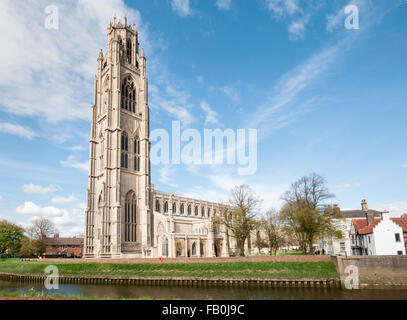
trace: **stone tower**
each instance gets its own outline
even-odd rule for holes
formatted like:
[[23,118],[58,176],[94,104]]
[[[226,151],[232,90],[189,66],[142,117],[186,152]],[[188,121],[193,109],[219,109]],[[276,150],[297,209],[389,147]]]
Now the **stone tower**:
[[97,72],[94,83],[94,104],[92,108],[92,124],[91,128],[89,182],[87,193],[87,207],[85,215],[85,233],[84,256],[89,258],[96,257],[139,257],[145,252],[151,250],[153,233],[152,192],[150,177],[148,83],[146,75],[146,60],[143,49],[139,53],[138,33],[135,24],[129,26],[125,17],[123,21],[117,21],[115,17],[108,27],[108,42],[106,56],[101,50],[97,62]]

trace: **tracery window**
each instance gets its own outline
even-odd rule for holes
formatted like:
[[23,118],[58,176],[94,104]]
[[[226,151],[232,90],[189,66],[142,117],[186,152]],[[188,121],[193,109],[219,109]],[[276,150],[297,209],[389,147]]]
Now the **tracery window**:
[[132,63],[132,43],[130,39],[129,38],[126,42],[126,62],[130,64]]
[[123,132],[121,138],[121,167],[124,168],[128,168],[128,136],[126,132]]
[[140,171],[140,141],[138,136],[137,136],[134,141],[134,170],[138,172]]
[[136,103],[137,98],[136,93],[136,89],[134,83],[130,77],[127,77],[123,82],[121,88],[121,108],[132,112],[136,112],[136,107],[137,101]]
[[130,193],[126,196],[125,205],[125,242],[136,242],[136,230],[137,212],[136,197],[134,193]]

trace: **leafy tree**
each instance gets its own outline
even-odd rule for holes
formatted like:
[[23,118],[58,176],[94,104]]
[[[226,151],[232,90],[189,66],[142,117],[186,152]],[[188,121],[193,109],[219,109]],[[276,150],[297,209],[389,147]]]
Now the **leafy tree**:
[[5,220],[0,220],[0,253],[5,253],[7,249],[9,254],[18,254],[21,244],[21,240],[23,236],[24,230],[17,225],[12,223]]
[[245,256],[244,247],[245,240],[250,237],[250,233],[258,227],[258,222],[256,218],[260,200],[255,195],[249,186],[245,185],[235,186],[231,191],[231,198],[228,205],[224,207],[214,219],[214,225],[224,225],[228,233],[236,239],[237,246],[240,256]]
[[299,242],[301,248],[304,254],[308,251],[312,254],[313,244],[315,239],[328,235],[341,238],[341,232],[334,220],[341,217],[340,210],[327,209],[328,207],[324,206],[324,201],[335,197],[327,189],[325,179],[314,173],[307,176],[303,177],[291,184],[289,189],[282,197],[285,203],[281,211],[281,218],[284,224],[284,229]]

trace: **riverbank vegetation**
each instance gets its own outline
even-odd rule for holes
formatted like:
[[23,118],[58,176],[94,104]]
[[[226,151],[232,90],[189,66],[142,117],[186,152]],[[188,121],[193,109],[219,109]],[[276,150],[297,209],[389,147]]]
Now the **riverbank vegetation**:
[[278,261],[256,262],[234,262],[212,263],[139,263],[135,264],[127,263],[68,262],[26,261],[21,261],[18,259],[7,259],[0,261],[0,272],[19,274],[44,274],[45,267],[51,264],[57,266],[60,275],[97,276],[128,276],[168,278],[172,277],[193,278],[236,279],[263,279],[286,278],[294,279],[305,278],[315,279],[322,278],[339,278],[333,262],[328,261],[306,262],[288,262]]
[[43,300],[152,300],[152,297],[144,297],[131,299],[125,298],[127,299],[121,299],[106,297],[87,297],[76,295],[72,295],[52,294],[44,292],[28,291],[29,292],[23,291],[6,291],[2,290],[4,291],[0,291],[0,299],[17,299],[26,300],[33,299],[38,300],[36,299]]

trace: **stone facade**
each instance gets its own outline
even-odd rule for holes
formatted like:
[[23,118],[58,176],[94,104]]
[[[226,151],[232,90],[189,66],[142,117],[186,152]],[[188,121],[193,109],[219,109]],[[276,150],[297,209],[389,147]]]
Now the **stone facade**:
[[[85,217],[85,234],[84,257],[89,258],[129,258],[178,257],[203,257],[228,256],[234,247],[233,240],[226,241],[224,230],[217,230],[213,225],[213,216],[222,205],[217,203],[185,198],[180,196],[155,191],[151,182],[150,159],[148,88],[148,80],[146,74],[146,60],[143,49],[139,50],[137,26],[129,26],[125,17],[123,21],[113,21],[108,28],[108,43],[106,55],[101,51],[97,63],[97,72],[94,83],[94,104],[92,108],[92,120],[90,146],[90,161],[89,184],[87,192],[87,207]],[[250,250],[250,242],[246,245]]]

